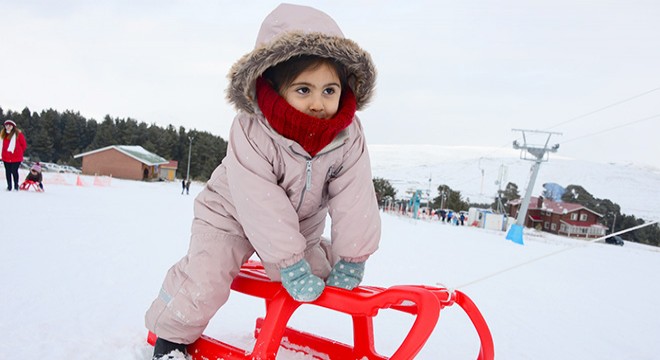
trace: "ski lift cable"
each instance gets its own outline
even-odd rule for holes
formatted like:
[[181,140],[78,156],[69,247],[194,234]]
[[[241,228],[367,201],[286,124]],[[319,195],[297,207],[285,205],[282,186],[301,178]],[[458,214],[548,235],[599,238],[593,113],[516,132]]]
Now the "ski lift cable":
[[584,118],[599,112],[633,100],[653,92],[659,90],[660,90],[660,86],[656,88],[652,89],[633,96],[613,103],[592,111],[586,113],[572,118],[559,123],[549,127],[545,129],[547,130],[552,129],[571,122],[577,120]]
[[651,225],[658,224],[660,220],[656,220],[651,222],[645,223],[604,236],[587,241],[586,243],[568,247],[558,250],[518,264],[495,272],[477,279],[453,288],[454,289],[458,289],[466,287],[494,277],[501,274],[536,262],[541,260],[573,249],[590,245],[596,242],[604,240],[604,239],[618,235],[632,231]]
[[656,114],[650,116],[632,121],[625,123],[609,128],[598,131],[593,133],[587,134],[574,138],[560,142],[560,144],[564,144],[570,142],[593,136],[599,135],[603,133],[618,129],[624,127],[629,126],[633,124],[641,122],[646,121],[660,117],[660,114]]
[[[545,129],[548,130],[555,128],[573,121],[581,119],[602,111],[622,104],[628,102],[646,95],[653,92],[660,90],[660,87],[656,87],[625,99],[620,100],[610,104],[602,107],[580,115],[574,117],[549,127]],[[491,151],[483,156],[486,157],[495,153],[501,150],[510,148],[510,142],[509,142]]]
[[[659,87],[637,94],[633,96],[610,104],[597,109],[572,118],[559,123],[547,128],[546,130],[552,129],[570,122],[584,118],[599,112],[619,105],[628,102],[656,91],[660,90],[660,86]],[[656,114],[651,116],[626,123],[596,132],[560,142],[560,144],[563,144],[588,137],[593,136],[637,123],[649,120],[660,116],[660,114]],[[480,159],[496,153],[497,152],[510,147],[510,142],[495,149],[480,157]],[[469,165],[464,166],[466,169]]]
[[[545,130],[550,130],[569,123],[592,115],[625,103],[641,97],[656,91],[660,90],[660,86],[655,88],[651,89],[635,95],[615,102],[583,114],[579,115],[546,128]],[[653,115],[653,116],[628,123],[624,124],[608,129],[592,134],[587,135],[576,138],[562,142],[560,144],[579,139],[602,133],[608,131],[616,129],[621,127],[630,125],[634,123],[644,121],[655,117],[659,115]]]
[[[545,129],[549,130],[576,120],[581,119],[602,111],[636,99],[656,91],[660,90],[660,86],[618,101],[594,110],[561,122]],[[593,133],[585,135],[564,141],[559,144],[565,144],[565,143],[596,135],[640,122],[649,120],[660,116],[660,113],[652,116],[627,123]],[[486,158],[500,151],[510,148],[510,143],[507,143],[491,151],[480,157],[480,158]],[[467,164],[462,168],[458,170],[461,171],[469,167],[471,164]],[[475,180],[476,178],[471,180]]]

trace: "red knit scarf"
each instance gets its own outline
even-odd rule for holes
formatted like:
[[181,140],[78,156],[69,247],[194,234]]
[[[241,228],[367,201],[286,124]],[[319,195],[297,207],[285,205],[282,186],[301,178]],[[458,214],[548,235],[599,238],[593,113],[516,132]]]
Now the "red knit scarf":
[[313,157],[328,144],[332,142],[336,135],[351,124],[356,110],[356,102],[355,97],[349,87],[345,88],[341,97],[338,112],[330,119],[320,119],[301,112],[293,107],[271,87],[267,81],[260,77],[256,81],[257,101],[261,110],[271,127],[281,135],[298,143]]

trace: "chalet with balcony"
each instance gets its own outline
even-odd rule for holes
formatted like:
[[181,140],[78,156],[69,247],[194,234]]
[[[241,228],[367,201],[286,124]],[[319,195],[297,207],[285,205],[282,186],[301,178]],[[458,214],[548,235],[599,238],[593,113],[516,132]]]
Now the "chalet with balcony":
[[[606,234],[607,228],[598,222],[604,216],[579,204],[563,202],[556,202],[542,197],[531,197],[524,226],[531,227],[544,231],[559,235],[571,237],[594,238],[600,237]],[[517,218],[522,199],[518,199],[508,202],[509,212],[510,216]]]

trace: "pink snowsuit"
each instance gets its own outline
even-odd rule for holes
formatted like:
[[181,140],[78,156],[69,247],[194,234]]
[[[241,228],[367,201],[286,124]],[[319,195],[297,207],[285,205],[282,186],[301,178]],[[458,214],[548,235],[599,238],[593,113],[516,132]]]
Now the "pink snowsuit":
[[[186,344],[194,342],[202,333],[212,317],[228,298],[231,284],[241,265],[256,252],[271,279],[279,282],[279,269],[293,264],[304,257],[310,264],[315,275],[325,279],[337,260],[364,261],[377,249],[380,238],[380,218],[373,185],[369,158],[361,124],[358,117],[328,145],[312,158],[299,144],[280,135],[271,128],[259,109],[255,99],[255,81],[266,69],[293,56],[310,54],[337,59],[352,72],[351,88],[355,94],[358,110],[364,108],[373,93],[376,71],[369,54],[344,37],[334,21],[324,13],[309,7],[282,4],[263,21],[255,50],[243,57],[231,68],[227,99],[239,109],[229,133],[227,155],[195,200],[191,239],[188,253],[168,271],[159,295],[145,315],[146,327],[158,336],[173,342]],[[331,242],[321,239],[328,213],[331,219]]]

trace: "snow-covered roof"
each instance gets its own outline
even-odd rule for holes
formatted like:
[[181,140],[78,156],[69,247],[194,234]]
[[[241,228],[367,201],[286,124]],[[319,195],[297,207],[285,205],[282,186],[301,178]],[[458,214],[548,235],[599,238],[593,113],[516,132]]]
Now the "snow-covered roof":
[[109,150],[114,149],[146,165],[151,166],[167,164],[169,161],[155,154],[148,151],[142,147],[138,145],[112,145],[106,147],[75,155],[74,154],[74,158],[84,157],[85,156]]
[[[576,211],[582,209],[591,212],[600,217],[604,216],[580,204],[575,203],[561,202],[555,202],[550,199],[544,198],[540,208],[538,205],[538,197],[530,197],[529,210],[537,210],[548,211],[557,214],[565,214]],[[513,205],[518,205],[522,203],[522,199],[516,199],[508,202]]]

